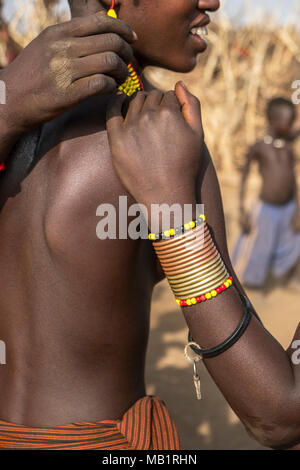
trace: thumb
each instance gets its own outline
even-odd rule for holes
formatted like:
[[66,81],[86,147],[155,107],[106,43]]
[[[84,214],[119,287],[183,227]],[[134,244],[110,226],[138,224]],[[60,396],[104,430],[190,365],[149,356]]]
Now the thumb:
[[106,14],[106,10],[103,7],[100,2],[100,0],[69,0],[72,17],[82,17],[91,15],[97,13],[101,13]]
[[201,106],[199,100],[191,93],[189,91],[184,83],[181,81],[176,83],[175,89],[175,93],[179,102],[181,106],[181,111],[185,120],[196,133],[203,134],[202,120],[201,111]]

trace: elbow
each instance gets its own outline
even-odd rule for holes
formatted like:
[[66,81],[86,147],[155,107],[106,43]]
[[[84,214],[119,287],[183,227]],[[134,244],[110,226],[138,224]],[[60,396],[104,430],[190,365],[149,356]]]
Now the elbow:
[[244,423],[246,428],[247,432],[263,446],[268,447],[274,449],[288,449],[300,443],[300,430],[298,425],[297,428],[290,426],[285,423],[271,419],[259,419],[254,424]]

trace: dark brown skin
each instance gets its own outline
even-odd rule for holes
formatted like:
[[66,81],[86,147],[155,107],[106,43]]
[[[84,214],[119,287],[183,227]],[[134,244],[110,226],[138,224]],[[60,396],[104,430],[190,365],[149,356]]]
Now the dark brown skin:
[[[105,118],[107,100],[105,96],[88,100],[45,126],[39,153],[43,156],[22,185],[22,190],[15,198],[7,200],[0,217],[2,294],[0,300],[0,337],[7,345],[7,365],[0,368],[0,384],[1,392],[0,415],[2,419],[32,426],[52,426],[81,420],[118,419],[144,392],[144,361],[148,335],[150,302],[153,285],[164,276],[159,270],[151,245],[148,241],[116,240],[101,241],[96,238],[96,208],[102,202],[117,204],[119,195],[131,194],[129,202],[137,200],[149,207],[154,202],[203,203],[219,249],[228,267],[232,271],[227,248],[221,197],[215,172],[207,150],[202,151],[203,143],[199,105],[194,97],[177,84],[176,92],[165,95],[165,111],[160,109],[161,94],[155,90],[146,97],[151,109],[146,112],[147,125],[141,135],[141,116],[135,111],[130,125],[125,129],[112,125],[112,113],[121,122],[120,107],[109,111],[109,147]],[[295,416],[299,416],[299,372],[291,366],[288,355],[254,318],[247,332],[233,348],[221,357],[205,362],[227,399],[256,437],[276,446],[280,432],[288,430],[280,441],[285,446],[300,437],[299,422],[294,423]],[[235,328],[241,317],[241,306],[232,288],[210,304],[183,311],[194,338],[204,347],[215,345]],[[151,26],[167,16],[172,25],[172,14],[192,19],[191,25],[205,16],[204,11],[218,8],[217,0],[190,1],[188,13],[186,0],[164,2],[153,0],[147,23],[147,33],[151,39]],[[3,156],[22,131],[14,124],[12,114],[0,132],[8,137],[1,150]],[[170,141],[165,119],[171,119],[181,138],[177,142],[175,163],[170,160]],[[193,67],[196,50],[177,58],[174,69]],[[118,7],[132,19],[130,23],[140,38],[144,31],[138,31],[134,19],[134,8],[125,0]],[[147,191],[142,169],[151,162],[157,170],[150,172]],[[200,171],[189,171],[198,156],[202,155]],[[140,138],[140,149],[132,145],[132,133]],[[266,425],[275,417],[277,429],[266,430]],[[145,94],[138,94],[132,104],[133,110],[141,98],[146,101]],[[28,112],[26,122],[42,111]],[[121,134],[125,150],[112,144],[120,141]],[[166,31],[163,43],[156,51],[168,46]],[[118,169],[127,170],[126,178],[117,174]],[[138,2],[146,9],[150,2]],[[283,417],[277,410],[287,410]]]
[[[202,152],[200,173],[190,173],[190,166],[195,167],[195,153],[201,154],[201,142],[203,138],[200,109],[198,100],[177,84],[175,92],[164,95],[154,92],[145,98],[140,93],[130,105],[126,119],[121,114],[123,96],[117,96],[109,110],[107,127],[114,166],[128,191],[150,211],[154,193],[156,203],[163,203],[167,197],[168,204],[204,203],[207,219],[216,243],[230,273],[233,273],[228,254],[222,205],[219,188],[213,167],[207,163],[207,151]],[[264,328],[258,319],[253,317],[247,331],[237,343],[222,355],[205,361],[206,366],[227,400],[252,434],[266,446],[288,448],[300,444],[300,367],[291,361],[292,348],[285,352],[280,345]],[[204,348],[208,348],[218,345],[229,336],[241,321],[243,310],[237,291],[242,289],[236,278],[234,287],[210,301],[189,307],[183,307],[182,310],[194,340]],[[173,158],[170,160],[170,148],[163,144],[167,139],[168,133],[167,122],[176,129],[174,139]],[[147,165],[150,169],[147,173],[147,190],[143,192],[143,168]],[[300,339],[300,324],[294,338]],[[176,192],[171,189],[175,187],[186,188]],[[148,124],[141,133],[141,128],[144,122]],[[151,137],[155,133],[155,142],[151,143]],[[196,194],[189,190],[196,186]],[[131,158],[129,163],[126,156],[130,153]],[[151,159],[151,155],[156,155],[155,160]],[[159,178],[155,172],[159,168]],[[160,145],[161,151],[156,151]],[[181,139],[175,137],[180,134]]]
[[[281,138],[286,140],[286,146],[277,150],[272,144],[267,144],[262,141],[257,142],[250,148],[246,158],[246,162],[242,172],[240,195],[240,222],[242,230],[247,233],[251,232],[250,218],[245,208],[244,199],[245,201],[246,183],[251,167],[254,162],[258,163],[260,173],[262,180],[262,185],[259,198],[265,202],[276,205],[283,205],[295,198],[298,206],[298,190],[295,173],[295,158],[293,150],[293,142],[299,134],[292,129],[293,123],[290,107],[284,106],[279,106],[273,112],[273,117],[269,124],[268,134],[276,138]],[[294,231],[300,231],[300,212],[299,207],[292,221]]]
[[[131,61],[130,48],[134,40],[131,29],[121,21],[130,8],[132,19],[131,25],[142,38],[144,30],[138,23],[144,13],[128,1],[118,2],[119,21],[108,19],[104,14],[110,2],[82,1],[73,2],[73,21],[49,28],[26,48],[12,64],[4,70],[1,77],[7,84],[7,106],[1,108],[1,132],[0,147],[1,161],[6,159],[14,143],[24,132],[47,120],[54,119],[44,126],[39,151],[40,160],[28,177],[22,182],[22,191],[15,197],[7,200],[0,215],[1,249],[0,277],[3,281],[0,302],[0,337],[7,345],[7,365],[0,368],[0,419],[33,426],[50,426],[79,421],[119,418],[144,393],[144,361],[148,335],[150,303],[153,286],[161,278],[156,269],[157,262],[149,241],[117,240],[100,241],[96,236],[96,209],[103,202],[117,205],[119,195],[128,195],[113,167],[106,132],[106,112],[107,96],[126,75],[125,61]],[[193,69],[197,53],[205,49],[204,42],[199,45],[189,37],[189,29],[201,20],[207,21],[205,10],[218,8],[218,0],[185,3],[174,0],[168,18],[171,25],[173,15],[185,25],[184,34],[180,32],[177,42],[187,41],[186,48],[174,62],[174,68]],[[154,37],[151,31],[163,18],[160,11],[145,2],[143,8],[148,8],[147,35]],[[166,31],[162,40],[164,51],[160,59],[162,64],[175,35],[172,28],[169,38]],[[50,63],[61,62],[61,49],[63,58],[61,67],[54,71]],[[85,101],[75,107],[82,99],[97,94],[103,95]],[[92,53],[87,59],[81,55]],[[163,49],[156,44],[156,51]]]

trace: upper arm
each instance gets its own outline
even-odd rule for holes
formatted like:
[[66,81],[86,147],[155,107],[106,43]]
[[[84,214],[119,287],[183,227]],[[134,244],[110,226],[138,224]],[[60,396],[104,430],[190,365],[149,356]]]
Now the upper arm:
[[[230,275],[233,277],[235,285],[239,291],[245,295],[245,292],[234,271],[229,254],[227,242],[225,220],[221,192],[217,176],[209,151],[205,145],[202,157],[201,168],[197,180],[196,190],[197,202],[198,203],[204,204],[204,211],[206,215],[206,219],[210,229],[213,238],[219,250]],[[255,316],[257,312],[253,309]]]
[[245,164],[243,169],[243,173],[247,173],[249,171],[250,167],[253,162],[258,160],[259,153],[258,152],[258,143],[256,143],[249,148],[245,156]]

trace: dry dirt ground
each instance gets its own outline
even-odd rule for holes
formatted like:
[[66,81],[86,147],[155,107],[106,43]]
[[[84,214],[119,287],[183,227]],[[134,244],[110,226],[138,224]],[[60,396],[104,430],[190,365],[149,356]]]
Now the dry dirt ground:
[[[166,281],[162,281],[156,288],[154,293],[151,317],[151,330],[147,360],[146,377],[148,386],[147,393],[157,395],[165,401],[175,421],[180,435],[182,449],[198,449],[202,450],[227,449],[237,450],[244,449],[254,450],[263,448],[250,437],[219,391],[203,365],[199,368],[201,380],[202,398],[201,402],[196,400],[192,374],[192,368],[183,355],[183,351],[187,337],[187,328],[180,310],[175,303],[173,296]],[[300,319],[299,308],[300,289],[294,281],[294,286],[276,287],[267,294],[254,291],[248,293],[265,326],[271,333],[286,349],[289,345]],[[220,179],[225,211],[229,246],[231,250],[238,233],[237,217],[238,189],[238,179],[228,181]],[[253,183],[250,187],[250,194],[254,195],[257,190],[257,184]]]

